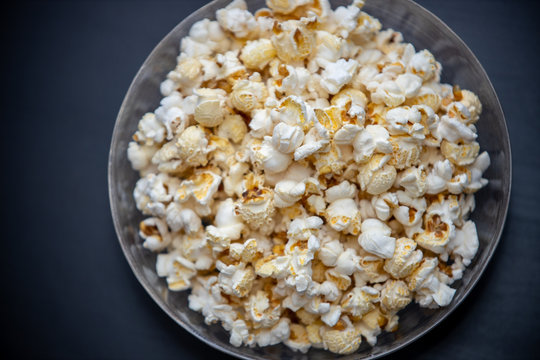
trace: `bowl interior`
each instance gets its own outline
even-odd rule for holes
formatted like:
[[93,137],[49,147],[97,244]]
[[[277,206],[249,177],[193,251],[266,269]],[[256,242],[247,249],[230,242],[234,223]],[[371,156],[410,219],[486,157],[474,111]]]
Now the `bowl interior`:
[[[187,305],[187,292],[176,293],[168,291],[165,281],[157,277],[155,270],[156,255],[143,248],[138,233],[138,223],[144,218],[136,208],[132,194],[138,175],[131,167],[126,155],[127,146],[141,116],[157,107],[161,98],[159,85],[169,71],[175,67],[181,37],[186,36],[192,24],[204,18],[214,19],[216,10],[225,6],[231,0],[216,0],[203,7],[183,20],[156,47],[139,70],[128,91],[117,118],[112,139],[109,163],[109,185],[111,206],[115,228],[125,255],[137,278],[152,297],[174,320],[198,338],[227,353],[241,358],[266,359],[321,359],[333,356],[346,359],[359,358],[374,358],[396,350],[417,339],[448,315],[466,296],[479,278],[497,245],[504,224],[510,193],[511,171],[509,139],[503,114],[495,92],[485,72],[476,58],[461,40],[443,23],[431,13],[409,0],[389,0],[367,1],[365,11],[378,18],[385,28],[392,28],[402,33],[406,42],[412,43],[416,49],[429,49],[443,66],[442,81],[458,85],[477,93],[483,105],[483,112],[478,125],[479,141],[482,150],[487,150],[491,158],[491,165],[484,176],[490,180],[489,185],[476,194],[476,209],[471,218],[476,222],[480,244],[477,256],[465,272],[463,279],[454,285],[457,289],[454,299],[448,307],[436,310],[422,309],[412,304],[401,313],[399,331],[379,335],[377,347],[372,348],[364,343],[357,353],[347,356],[337,356],[322,350],[312,349],[306,354],[295,353],[283,345],[261,348],[236,348],[229,344],[229,335],[219,325],[207,326],[201,314],[191,311]],[[247,1],[251,11],[264,6],[264,0]],[[331,2],[333,7],[348,5],[350,1],[336,0]]]

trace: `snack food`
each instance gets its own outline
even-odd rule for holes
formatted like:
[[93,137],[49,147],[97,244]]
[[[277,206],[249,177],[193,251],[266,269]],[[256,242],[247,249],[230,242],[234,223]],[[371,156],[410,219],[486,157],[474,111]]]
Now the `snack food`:
[[238,0],[216,14],[219,23],[204,20],[195,24],[183,44],[177,67],[162,85],[163,101],[154,114],[145,114],[127,152],[142,177],[134,190],[138,208],[151,217],[141,223],[141,235],[147,248],[158,251],[157,271],[166,278],[171,290],[191,290],[190,308],[202,312],[207,322],[219,321],[231,334],[231,343],[263,346],[283,342],[294,350],[307,351],[312,345],[341,353],[355,352],[363,338],[373,345],[380,330],[394,330],[398,324],[397,312],[414,299],[422,306],[446,306],[455,292],[447,285],[459,278],[478,247],[475,226],[467,218],[475,203],[472,194],[487,182],[480,176],[490,162],[486,152],[479,156],[474,125],[481,105],[476,95],[439,83],[440,66],[427,50],[417,52],[393,30],[382,31],[379,22],[360,11],[360,2],[332,11],[326,2],[267,2],[271,9],[249,14]]

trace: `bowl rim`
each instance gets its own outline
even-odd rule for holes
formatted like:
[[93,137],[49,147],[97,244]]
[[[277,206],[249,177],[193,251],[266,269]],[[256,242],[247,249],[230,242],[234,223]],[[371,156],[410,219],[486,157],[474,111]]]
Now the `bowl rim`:
[[[124,116],[127,105],[127,101],[134,88],[137,81],[148,67],[149,61],[161,48],[165,42],[176,30],[197,17],[199,13],[224,0],[212,0],[184,18],[161,39],[146,58],[134,77],[124,97],[116,119],[111,139],[108,161],[108,171],[107,175],[110,207],[117,239],[133,273],[138,281],[158,306],[173,320],[189,333],[213,348],[232,356],[243,359],[250,360],[254,358],[241,352],[242,347],[237,348],[238,352],[231,350],[211,341],[195,330],[188,324],[175,315],[172,311],[151,287],[144,277],[134,258],[131,254],[126,243],[122,241],[121,226],[116,202],[117,192],[113,182],[115,178],[115,169],[112,162],[118,150],[125,151],[127,149],[118,149],[117,145],[120,119]],[[508,171],[508,189],[503,198],[503,219],[494,237],[494,244],[489,248],[485,261],[480,267],[477,275],[473,277],[464,292],[462,297],[437,320],[412,337],[380,353],[369,355],[361,359],[374,359],[389,355],[413,343],[444,321],[464,301],[481,278],[500,242],[507,218],[512,188],[512,154],[509,134],[505,115],[496,92],[486,71],[474,53],[468,46],[448,25],[432,12],[412,0],[400,0],[424,12],[440,25],[451,36],[455,37],[457,43],[470,53],[472,59],[481,70],[481,75],[486,77],[489,90],[494,94],[496,103],[495,111],[501,111],[505,144],[508,149],[508,154],[506,164]]]

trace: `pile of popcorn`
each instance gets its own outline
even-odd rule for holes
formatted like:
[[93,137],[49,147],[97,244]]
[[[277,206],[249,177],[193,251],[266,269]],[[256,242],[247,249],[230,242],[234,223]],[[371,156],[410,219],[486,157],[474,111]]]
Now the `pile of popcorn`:
[[144,247],[157,253],[157,272],[174,292],[191,289],[189,308],[202,313],[207,324],[219,322],[229,332],[232,345],[265,346],[281,343],[303,353],[313,346],[344,355],[356,351],[363,339],[373,346],[379,333],[398,329],[398,312],[414,300],[422,307],[435,308],[449,305],[456,290],[449,286],[459,279],[479,247],[475,224],[468,219],[475,206],[474,193],[488,183],[482,176],[490,162],[487,152],[480,153],[475,124],[483,108],[476,94],[440,82],[441,66],[427,50],[418,51],[393,29],[381,30],[381,22],[362,11],[363,0],[332,10],[327,0],[267,0],[267,7],[250,14],[244,0],[235,0],[215,13],[217,21],[205,19],[195,23],[182,42],[177,64],[160,86],[164,97],[155,112],[144,114],[127,152],[133,168],[141,173],[133,193],[139,210],[148,217],[139,224]]

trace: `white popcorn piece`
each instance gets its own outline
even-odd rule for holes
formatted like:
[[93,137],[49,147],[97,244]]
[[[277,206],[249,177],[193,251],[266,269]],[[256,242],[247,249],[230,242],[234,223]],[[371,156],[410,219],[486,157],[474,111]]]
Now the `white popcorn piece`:
[[480,147],[476,141],[469,143],[462,144],[458,144],[444,140],[443,140],[440,147],[442,154],[451,162],[456,165],[460,166],[464,166],[472,164],[474,162],[478,155]]
[[435,275],[435,273],[438,262],[437,258],[425,258],[418,268],[411,274],[408,280],[408,284],[409,290],[417,292],[415,299],[422,307],[438,307],[447,306],[451,301],[456,290],[451,288],[439,280]]
[[428,209],[428,213],[424,222],[425,230],[415,238],[416,242],[421,246],[436,253],[443,253],[444,248],[455,235],[455,226],[450,222],[443,220],[439,214],[431,213]]
[[148,249],[152,251],[160,251],[167,247],[171,241],[171,235],[168,230],[166,223],[160,219],[155,217],[151,217],[140,222],[139,228],[139,235],[144,241],[143,246]]
[[406,99],[405,95],[403,94],[402,90],[396,82],[388,80],[379,84],[373,81],[369,83],[368,87],[370,88],[372,101],[377,104],[384,104],[390,107],[395,107],[401,105]]
[[282,22],[276,22],[273,29],[272,42],[277,51],[277,55],[284,63],[289,63],[301,60],[307,57],[312,51],[315,45],[315,37],[313,32],[308,29],[308,26],[316,20],[314,19],[304,18],[299,21],[295,20],[290,20]]
[[225,99],[226,91],[219,89],[199,89],[194,93],[198,96],[197,105],[194,114],[195,121],[201,125],[207,127],[215,127],[222,123],[226,114],[225,103]]
[[336,231],[343,231],[355,235],[359,233],[361,221],[360,212],[354,199],[350,198],[341,198],[330,203],[325,212],[325,217],[329,225]]
[[437,76],[437,74],[440,70],[441,66],[436,61],[432,54],[427,50],[423,50],[413,55],[411,59],[409,65],[409,70],[414,74],[420,77],[425,81],[430,80],[433,76]]
[[388,280],[381,291],[380,296],[380,301],[383,309],[390,312],[396,312],[402,309],[410,303],[412,299],[412,295],[409,290],[407,285],[404,281],[400,280]]
[[222,28],[231,32],[237,37],[242,38],[248,37],[256,28],[257,24],[252,14],[247,10],[247,6],[244,0],[234,0],[226,7],[216,11],[216,18]]
[[251,135],[257,138],[263,138],[264,136],[272,134],[273,124],[272,120],[270,116],[270,111],[267,109],[259,109],[253,111],[253,115],[252,119],[249,124],[250,131]]
[[400,238],[396,240],[396,245],[393,257],[385,261],[384,269],[396,279],[400,279],[409,275],[413,271],[423,258],[423,253],[419,250],[415,250],[417,245],[415,241],[407,238]]
[[214,196],[217,191],[222,179],[219,175],[209,170],[200,170],[182,182],[179,187],[174,197],[175,202],[184,203],[192,200],[195,207],[194,210],[201,216],[205,216],[211,213],[210,205],[212,205]]
[[274,203],[276,207],[281,208],[288,207],[294,205],[304,195],[305,191],[305,184],[301,182],[297,182],[288,180],[284,180],[277,183],[274,189]]
[[255,277],[255,273],[252,267],[245,264],[246,263],[227,265],[219,260],[216,263],[216,268],[219,272],[218,279],[219,285],[224,294],[233,295],[241,298],[246,296],[250,291]]
[[238,347],[242,345],[242,343],[246,341],[249,335],[249,330],[247,326],[245,321],[239,319],[239,320],[234,321],[232,325],[231,334],[229,342],[234,346]]
[[313,0],[268,0],[266,3],[268,7],[277,13],[282,14],[289,14],[299,7],[313,2]]
[[349,320],[346,324],[342,318],[340,324],[339,322],[333,327],[322,332],[322,337],[324,348],[338,354],[350,354],[356,351],[359,347],[362,341],[359,329],[352,325]]
[[251,150],[252,150],[252,154],[253,162],[260,164],[265,171],[271,173],[278,173],[286,170],[292,161],[292,157],[288,154],[279,151],[272,143],[272,137],[266,136],[260,145],[253,146]]
[[399,206],[399,202],[397,196],[393,193],[385,193],[378,196],[374,196],[372,199],[372,205],[378,219],[382,221],[388,220],[392,215],[393,210]]
[[273,193],[270,189],[263,186],[261,181],[253,176],[251,172],[244,181],[243,188],[246,190],[242,193],[242,197],[235,203],[235,211],[251,228],[255,229],[264,230],[262,227],[267,226],[272,223],[275,210],[273,199]]
[[242,49],[241,53],[239,57],[245,66],[249,69],[262,70],[267,66],[270,61],[276,57],[277,53],[272,43],[269,39],[258,39],[260,40],[248,41]]
[[236,215],[234,201],[230,198],[229,198],[219,204],[214,222],[215,225],[210,225],[206,227],[207,239],[216,251],[222,251],[229,247],[232,240],[237,240],[241,237],[241,233],[244,228],[244,225],[240,217]]
[[157,257],[156,268],[158,276],[166,277],[167,283],[170,290],[175,291],[179,291],[189,289],[191,286],[191,280],[196,274],[196,270],[194,264],[180,255],[178,252],[171,252],[166,254],[158,254]]
[[422,85],[422,79],[418,76],[408,73],[398,75],[395,81],[399,87],[406,98],[411,98],[417,95]]
[[150,146],[156,144],[163,142],[165,138],[165,134],[166,130],[162,123],[156,118],[155,114],[151,113],[146,113],[138,123],[138,131],[134,135],[134,140],[145,144]]
[[358,181],[362,190],[368,192],[369,194],[376,195],[383,193],[390,189],[393,185],[396,178],[397,173],[394,167],[387,164],[387,163],[390,158],[388,155],[376,154],[371,159],[369,162],[361,167],[358,176]]
[[129,143],[127,151],[127,157],[131,164],[133,169],[141,172],[143,176],[152,171],[152,165],[151,160],[154,155],[158,149],[156,146],[140,145],[136,142],[133,141]]
[[314,51],[311,56],[311,60],[307,68],[312,72],[316,72],[320,66],[324,68],[327,63],[334,63],[340,59],[343,54],[345,43],[342,38],[326,31],[320,30],[316,32],[316,46]]
[[340,59],[332,63],[328,63],[324,66],[325,68],[322,73],[322,80],[321,84],[324,89],[328,91],[329,94],[337,94],[342,87],[351,81],[354,74],[357,68],[358,64],[355,60],[348,60]]
[[375,151],[379,153],[387,154],[392,153],[392,145],[389,141],[389,133],[382,125],[369,125],[355,137],[353,144],[355,161],[359,163],[364,163],[370,159]]
[[379,291],[372,287],[366,286],[360,287],[354,287],[351,291],[344,295],[341,301],[341,305],[344,312],[350,313],[353,317],[359,318],[374,309],[374,303],[379,300]]
[[422,165],[419,167],[411,167],[402,172],[397,176],[396,180],[395,185],[403,187],[410,196],[415,197],[419,197],[425,194],[427,186],[426,183],[427,175]]
[[341,307],[338,305],[331,305],[329,311],[324,314],[321,316],[321,320],[327,325],[331,327],[335,326],[336,325],[340,318],[341,314]]
[[398,135],[401,134],[407,134],[416,139],[420,140],[424,139],[424,127],[421,123],[422,117],[417,108],[405,106],[391,109],[386,114],[386,120],[388,123],[388,129],[390,134]]
[[277,80],[277,90],[284,93],[288,95],[304,92],[308,83],[311,74],[305,68],[301,67],[295,67],[288,65],[286,65],[284,72],[285,77],[281,80]]
[[135,187],[133,195],[135,199],[137,208],[146,215],[163,216],[165,213],[166,204],[170,202],[173,198],[173,193],[178,185],[178,180],[170,177],[165,174],[158,174],[158,175],[151,173],[138,180]]
[[487,185],[488,181],[487,179],[482,178],[483,173],[486,171],[490,164],[490,158],[487,152],[483,152],[478,156],[473,164],[469,167],[471,174],[471,179],[468,185],[464,190],[469,193],[473,193],[479,190],[483,187]]
[[247,131],[247,127],[243,119],[240,115],[229,115],[225,117],[223,122],[219,125],[217,133],[218,136],[228,139],[237,144],[243,140],[246,135]]
[[471,128],[464,124],[456,118],[449,117],[448,115],[443,115],[440,119],[439,124],[437,128],[437,135],[442,138],[454,143],[459,141],[470,142],[474,141],[477,137],[477,134]]
[[460,101],[468,110],[470,115],[470,123],[474,123],[477,122],[482,111],[482,105],[477,95],[471,91],[467,90],[461,90],[462,98]]
[[258,346],[269,346],[277,344],[288,340],[290,336],[290,320],[284,317],[275,325],[269,329],[264,328],[259,330],[254,331],[255,337],[255,341]]
[[239,80],[233,87],[230,97],[232,105],[238,110],[244,113],[249,114],[255,109],[263,107],[263,104],[268,95],[267,89],[263,83],[259,81],[243,80]]
[[478,250],[479,242],[475,224],[471,221],[466,221],[461,229],[456,229],[456,233],[454,237],[448,245],[448,249],[452,254],[462,256],[462,261],[465,266],[468,266]]
[[304,139],[304,133],[299,126],[291,126],[284,123],[279,123],[273,128],[272,142],[273,146],[278,150],[283,153],[291,153],[295,151],[300,145]]
[[358,239],[358,242],[363,249],[382,258],[391,258],[394,253],[396,239],[390,236],[391,230],[389,227],[379,220],[375,219],[367,219],[362,224],[361,233]]
[[194,234],[198,232],[202,227],[202,223],[200,217],[192,210],[188,208],[182,208],[178,203],[172,202],[166,207],[166,221],[172,232],[176,232],[183,229],[186,234]]
[[311,346],[311,344],[308,338],[307,330],[303,325],[291,323],[290,326],[290,338],[284,341],[285,345],[296,351],[300,351],[302,353],[307,353],[307,352]]

